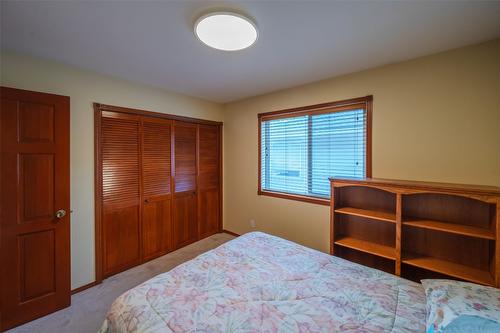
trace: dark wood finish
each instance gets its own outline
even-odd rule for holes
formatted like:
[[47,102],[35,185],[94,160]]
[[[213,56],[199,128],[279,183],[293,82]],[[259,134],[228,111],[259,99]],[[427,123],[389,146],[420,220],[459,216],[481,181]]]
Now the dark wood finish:
[[140,153],[140,142],[141,120],[139,116],[106,111],[102,113],[101,126],[101,144],[100,149],[102,165],[102,213],[103,259],[103,273],[105,277],[112,275],[141,263],[141,227],[140,223],[141,203],[140,176],[141,170]]
[[174,246],[177,248],[190,244],[198,239],[197,202],[197,128],[196,124],[174,121],[174,182],[173,205],[173,230]]
[[395,248],[396,252],[395,273],[397,276],[401,275],[401,247],[402,219],[402,196],[399,192],[396,195],[396,233]]
[[[1,286],[0,299],[1,307],[0,330],[8,329],[70,305],[70,194],[69,151],[70,112],[69,97],[1,87],[1,112],[0,116],[1,136],[1,205],[0,238]],[[67,214],[61,218],[55,218],[55,212],[63,208]]]
[[123,113],[154,118],[160,118],[170,120],[174,120],[196,124],[203,124],[221,126],[224,123],[220,122],[207,120],[176,115],[156,112],[144,110],[130,108],[118,106],[109,105],[98,103],[94,103],[94,110],[109,111]]
[[218,126],[204,125],[199,125],[198,132],[198,218],[199,237],[204,238],[214,234],[220,232],[220,226],[219,221],[221,213],[220,208],[221,197],[220,188],[220,182],[221,178],[220,171],[220,135]]
[[339,112],[348,110],[361,109],[365,109],[367,114],[366,133],[366,177],[372,177],[372,124],[373,102],[373,96],[369,96],[319,104],[269,112],[258,114],[258,179],[257,194],[278,198],[293,200],[323,205],[330,205],[330,199],[311,196],[272,191],[262,189],[261,182],[261,125],[262,121],[304,115],[309,115],[325,113]]
[[[102,278],[164,254],[222,230],[222,123],[112,106],[95,103],[96,181],[96,283],[100,282]],[[117,132],[124,130],[124,121],[129,127],[134,124],[133,136],[128,131],[112,142],[119,145],[129,145],[128,149],[103,149],[109,141],[103,131],[109,131],[108,119]],[[116,186],[116,193],[108,198],[113,203],[112,208],[120,208],[111,216],[105,216],[109,209],[103,194]],[[105,173],[111,168],[105,167],[108,160],[114,162],[117,168],[113,175]],[[106,266],[111,258],[114,262],[112,269]],[[113,229],[112,240],[105,238],[111,234],[107,229]],[[105,153],[118,155],[109,158]],[[129,180],[124,183],[121,178]]]
[[294,116],[301,113],[308,114],[312,111],[322,111],[333,112],[330,110],[339,110],[343,111],[351,109],[353,105],[360,105],[361,107],[368,102],[372,102],[374,97],[370,95],[365,97],[355,98],[337,101],[318,104],[274,111],[262,113],[258,113],[258,118],[267,120],[280,118],[284,116]]
[[314,197],[302,195],[279,192],[258,190],[258,195],[263,195],[277,198],[286,199],[304,202],[323,205],[329,205],[330,201],[329,199],[325,198]]
[[[363,178],[359,179],[331,179],[332,200],[331,219],[331,253],[337,254],[337,247],[345,247],[387,259],[392,244],[394,244],[395,274],[415,280],[417,273],[420,278],[427,276],[422,272],[429,271],[428,277],[432,277],[436,273],[468,281],[499,287],[499,234],[500,188],[496,187]],[[369,263],[378,269],[378,264],[374,259]],[[418,269],[402,269],[402,265],[410,266]]]
[[152,259],[167,253],[173,249],[172,238],[172,200],[171,189],[172,181],[171,158],[171,149],[172,121],[160,118],[142,117],[142,195],[141,199],[142,205],[142,239],[143,261]]

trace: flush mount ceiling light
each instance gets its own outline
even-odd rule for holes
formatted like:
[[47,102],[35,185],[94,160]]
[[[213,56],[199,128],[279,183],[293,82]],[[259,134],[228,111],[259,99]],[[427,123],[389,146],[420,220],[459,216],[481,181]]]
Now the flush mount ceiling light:
[[195,35],[205,44],[216,49],[226,51],[235,51],[247,48],[254,44],[258,37],[257,29],[254,23],[248,18],[236,13],[228,12],[214,12],[201,16],[196,22],[194,28]]

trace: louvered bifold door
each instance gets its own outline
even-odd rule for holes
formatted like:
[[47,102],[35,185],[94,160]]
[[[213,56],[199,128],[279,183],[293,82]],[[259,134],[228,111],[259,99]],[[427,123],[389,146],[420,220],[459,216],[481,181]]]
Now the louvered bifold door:
[[199,125],[198,145],[199,143],[198,154],[198,218],[199,234],[200,238],[207,237],[216,233],[220,232],[220,127],[216,125]]
[[178,121],[174,121],[174,176],[173,211],[173,229],[174,247],[179,248],[198,240],[197,211],[197,163],[196,158],[197,144],[197,124],[189,123]]
[[101,137],[102,189],[102,223],[103,251],[103,275],[106,277],[138,264],[140,260],[140,189],[139,184],[140,174],[140,116],[104,111],[101,117]]
[[148,117],[142,117],[142,187],[143,191],[142,198],[142,228],[143,250],[143,259],[148,260],[166,253],[172,249],[172,234],[171,211],[172,204],[171,177],[171,132],[172,121],[163,119]]

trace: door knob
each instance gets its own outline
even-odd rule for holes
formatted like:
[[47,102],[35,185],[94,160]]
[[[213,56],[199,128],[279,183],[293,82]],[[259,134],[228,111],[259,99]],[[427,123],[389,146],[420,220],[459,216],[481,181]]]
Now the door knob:
[[66,215],[66,211],[63,209],[59,210],[58,210],[55,215],[56,217],[56,218],[60,219],[64,217]]

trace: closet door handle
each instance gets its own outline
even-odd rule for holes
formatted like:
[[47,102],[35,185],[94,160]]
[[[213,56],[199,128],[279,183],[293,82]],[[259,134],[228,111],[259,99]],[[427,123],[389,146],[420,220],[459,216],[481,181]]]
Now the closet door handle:
[[151,201],[149,199],[145,199],[144,201],[145,203],[149,203]]

